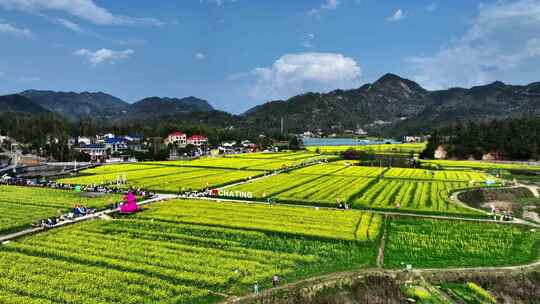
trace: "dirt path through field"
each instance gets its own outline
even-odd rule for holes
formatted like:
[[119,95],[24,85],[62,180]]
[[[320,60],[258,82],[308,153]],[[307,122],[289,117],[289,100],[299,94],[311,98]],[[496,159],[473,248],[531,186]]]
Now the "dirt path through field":
[[[62,227],[65,226],[99,218],[106,217],[110,214],[118,211],[118,209],[108,209],[106,210],[87,215],[75,218],[76,219],[61,222],[54,226],[49,228],[41,227],[33,228],[6,235],[0,236],[0,244],[19,238],[41,232]],[[142,206],[153,203],[157,202],[176,198],[176,195],[156,195],[154,198],[142,201],[136,204]]]
[[[286,284],[282,286],[262,291],[259,295],[252,294],[241,297],[232,297],[220,303],[221,304],[243,303],[263,298],[275,292],[279,293],[284,291],[293,290],[301,286],[312,284],[321,284],[334,282],[349,278],[356,278],[373,274],[389,274],[396,275],[404,272],[404,270],[390,270],[372,269],[333,273],[306,279]],[[437,269],[431,268],[419,269],[415,269],[413,273],[420,274],[427,274],[434,273],[438,274],[445,273],[460,273],[477,274],[497,272],[501,271],[516,272],[521,273],[537,269],[540,265],[540,260],[533,263],[525,265],[504,267],[493,267],[449,268]]]
[[377,261],[376,263],[377,267],[382,269],[384,265],[384,261],[385,245],[387,233],[387,219],[385,216],[385,222],[383,234],[381,238],[380,244],[378,252]]

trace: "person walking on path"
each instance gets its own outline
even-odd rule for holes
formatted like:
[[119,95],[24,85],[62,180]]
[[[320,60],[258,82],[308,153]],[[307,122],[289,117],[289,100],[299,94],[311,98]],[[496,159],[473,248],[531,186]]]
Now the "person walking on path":
[[258,281],[256,281],[253,286],[254,294],[254,295],[258,295],[259,293],[259,285]]
[[275,274],[272,279],[273,287],[275,288],[279,286],[279,283],[280,279],[278,275],[276,274]]

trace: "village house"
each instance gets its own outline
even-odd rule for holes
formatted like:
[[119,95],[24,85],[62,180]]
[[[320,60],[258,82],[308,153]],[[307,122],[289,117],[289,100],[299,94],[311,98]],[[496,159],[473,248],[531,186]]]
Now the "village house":
[[8,136],[4,136],[0,135],[0,144],[4,144],[3,143],[11,140]]
[[197,134],[195,134],[188,138],[187,139],[187,144],[189,144],[193,145],[197,147],[200,147],[204,145],[208,144],[208,138],[204,136]]
[[88,137],[83,136],[79,136],[77,139],[77,143],[80,145],[88,145],[92,144],[92,139]]
[[447,157],[447,152],[443,145],[440,145],[440,147],[439,145],[435,151],[434,156],[435,159],[446,159]]
[[107,150],[105,144],[91,144],[89,145],[83,145],[80,147],[75,149],[78,151],[82,153],[84,153],[90,156],[91,161],[105,160],[107,154]]
[[488,153],[487,153],[482,156],[482,160],[487,161],[494,161],[503,160],[504,158],[502,154],[497,151],[492,151]]
[[424,138],[420,136],[405,136],[403,141],[406,143],[420,143],[424,141]]
[[176,144],[180,147],[184,147],[188,144],[187,139],[187,135],[181,132],[177,131],[176,132],[170,133],[164,141],[164,144],[167,145],[172,144]]
[[122,137],[115,137],[111,138],[107,138],[105,142],[105,147],[113,153],[115,153],[123,151],[128,149],[128,145],[129,141],[126,139]]

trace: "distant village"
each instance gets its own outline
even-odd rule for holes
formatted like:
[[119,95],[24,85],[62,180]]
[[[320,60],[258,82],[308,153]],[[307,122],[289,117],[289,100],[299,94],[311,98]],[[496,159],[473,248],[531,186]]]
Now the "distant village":
[[[81,136],[68,139],[68,147],[82,154],[87,156],[87,161],[94,162],[125,162],[141,160],[136,157],[152,150],[168,152],[167,160],[174,160],[190,158],[194,158],[206,155],[216,155],[225,154],[244,153],[257,151],[258,146],[249,140],[235,141],[226,141],[222,142],[217,146],[210,146],[208,137],[201,134],[193,134],[189,135],[179,131],[174,131],[164,138],[158,137],[152,137],[146,138],[142,135],[138,134],[120,135],[109,133],[92,136]],[[4,149],[6,155],[18,150],[23,144],[19,143],[7,136],[0,135],[0,145],[6,147],[5,143],[10,143],[11,149],[8,150]],[[37,156],[19,155],[19,162],[31,164],[41,162],[46,160]],[[55,138],[48,141],[56,142]]]
[[[77,152],[77,158],[72,157],[68,159],[96,163],[132,162],[151,159],[156,160],[169,160],[190,159],[208,155],[219,155],[262,151],[266,149],[275,151],[290,148],[290,141],[279,141],[268,139],[269,145],[260,146],[248,139],[240,140],[223,141],[218,143],[210,144],[208,137],[203,134],[188,134],[181,131],[173,131],[165,137],[146,137],[141,134],[134,134],[122,135],[109,133],[92,136],[86,136],[70,137],[67,141],[67,150]],[[324,133],[320,130],[308,131],[295,135],[301,145],[305,143],[316,143],[320,139],[323,146],[326,139],[333,140],[344,140],[344,145],[354,142],[355,143],[365,140],[370,140],[367,132],[360,128],[356,130],[347,130],[338,134]],[[27,152],[22,153],[25,143],[19,143],[5,135],[0,135],[0,144],[3,148],[0,153],[7,157],[18,151],[17,160],[19,164],[35,164],[45,162],[50,159]],[[423,136],[404,136],[401,141],[389,140],[384,140],[380,143],[417,143],[426,141],[429,137]],[[48,138],[46,144],[58,144],[59,140],[55,138]],[[436,157],[445,157],[438,151]],[[266,137],[262,133],[259,137]],[[5,143],[11,143],[11,147]],[[154,157],[159,154],[159,158]]]
[[145,138],[141,135],[137,135],[117,136],[113,134],[106,134],[92,138],[86,137],[79,137],[71,143],[77,146],[75,149],[90,156],[90,160],[99,162],[110,161],[126,161],[135,160],[129,152],[148,152],[150,148],[157,149],[167,148],[169,151],[169,160],[198,157],[205,155],[220,154],[241,153],[255,151],[258,147],[247,139],[239,143],[235,141],[229,142],[223,142],[217,147],[211,147],[206,136],[199,134],[195,134],[189,135],[179,131],[171,132],[166,138]]

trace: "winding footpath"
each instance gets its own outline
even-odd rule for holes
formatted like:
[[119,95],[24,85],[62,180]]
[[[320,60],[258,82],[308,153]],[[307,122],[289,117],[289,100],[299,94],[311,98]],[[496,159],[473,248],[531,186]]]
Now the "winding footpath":
[[[317,284],[324,285],[328,285],[331,283],[351,278],[354,279],[364,277],[371,275],[395,275],[405,273],[405,270],[391,270],[375,268],[369,268],[365,269],[359,269],[354,271],[338,272],[305,279],[283,285],[278,287],[265,290],[258,295],[252,294],[240,297],[231,296],[219,304],[246,303],[269,296],[274,293],[293,290],[305,286]],[[498,272],[512,272],[521,273],[540,269],[540,260],[526,265],[499,267],[479,267],[443,268],[417,268],[412,271],[416,274],[434,274],[457,273],[480,274]]]

